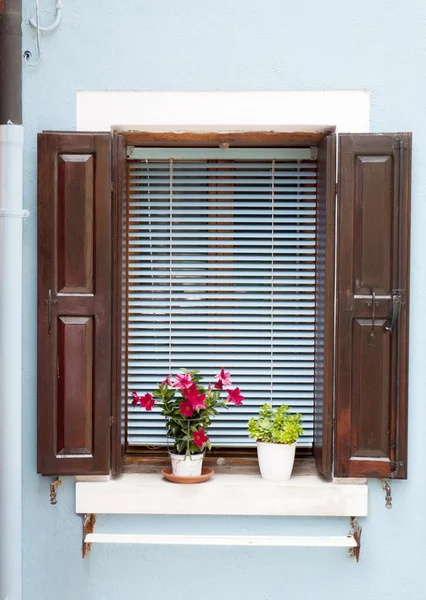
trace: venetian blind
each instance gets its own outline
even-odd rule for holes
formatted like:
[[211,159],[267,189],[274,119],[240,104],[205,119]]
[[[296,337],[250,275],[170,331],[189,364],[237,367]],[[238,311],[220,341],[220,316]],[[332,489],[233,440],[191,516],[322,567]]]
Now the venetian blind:
[[199,369],[208,380],[214,382],[214,376],[223,367],[230,372],[234,386],[239,386],[245,398],[243,406],[224,411],[213,421],[209,430],[212,443],[218,446],[248,446],[255,443],[247,437],[247,422],[265,402],[290,405],[292,412],[302,412],[305,434],[298,445],[312,446],[313,421],[315,240],[316,198],[316,162],[311,157],[309,149],[285,149],[217,151],[198,149],[134,149],[128,161],[128,193],[126,295],[127,441],[129,445],[166,445],[163,417],[154,409],[151,413],[131,406],[131,391],[141,394],[154,391],[157,383],[182,367]]

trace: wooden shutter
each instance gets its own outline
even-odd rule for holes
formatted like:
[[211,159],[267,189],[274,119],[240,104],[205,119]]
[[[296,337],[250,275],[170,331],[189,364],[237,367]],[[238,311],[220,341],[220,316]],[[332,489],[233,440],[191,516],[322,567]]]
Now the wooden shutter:
[[313,449],[318,471],[329,479],[332,474],[333,374],[334,322],[335,214],[336,166],[336,137],[333,133],[322,140],[318,148],[318,184],[316,222],[316,267],[315,290],[315,356],[314,387],[314,426]]
[[348,134],[339,136],[339,175],[337,265],[336,408],[335,476],[407,477],[408,323],[409,243],[411,142],[411,134]]
[[38,472],[47,475],[96,474],[108,473],[110,466],[111,336],[111,151],[109,134],[45,133],[39,135],[38,160]]
[[113,154],[113,170],[114,188],[113,203],[114,207],[113,214],[113,311],[112,376],[112,473],[119,473],[124,465],[125,459],[125,428],[126,400],[125,389],[126,379],[125,375],[126,361],[124,326],[123,316],[126,308],[126,297],[123,277],[125,273],[125,267],[127,259],[126,234],[127,223],[126,219],[127,209],[127,166],[126,145],[124,136],[117,133],[114,137]]

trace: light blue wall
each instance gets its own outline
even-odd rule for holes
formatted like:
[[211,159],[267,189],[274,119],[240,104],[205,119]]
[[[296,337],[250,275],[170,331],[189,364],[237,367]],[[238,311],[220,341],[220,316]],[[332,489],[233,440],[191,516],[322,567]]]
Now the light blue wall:
[[[425,389],[426,245],[426,2],[422,0],[359,0],[350,3],[339,0],[288,2],[278,0],[64,0],[63,22],[58,31],[42,38],[43,58],[39,67],[24,67],[25,181],[25,205],[32,213],[25,225],[24,272],[24,498],[24,600],[110,600],[140,598],[185,600],[196,597],[212,599],[393,600],[424,599],[426,473],[425,461],[426,417]],[[36,133],[44,129],[74,129],[76,90],[251,90],[370,89],[372,104],[372,131],[414,131],[413,179],[411,344],[409,481],[393,484],[394,509],[386,511],[379,482],[370,483],[370,515],[364,522],[361,562],[357,565],[338,549],[210,549],[154,547],[96,546],[88,560],[81,560],[81,518],[74,512],[74,484],[68,479],[59,490],[57,506],[49,505],[49,480],[36,476]],[[143,531],[236,532],[345,533],[347,520],[294,519],[134,518],[99,518],[99,530]],[[34,37],[27,24],[24,28],[24,47],[34,51]],[[24,0],[25,20],[34,13],[35,0]],[[42,8],[53,11],[55,0],[40,0]]]

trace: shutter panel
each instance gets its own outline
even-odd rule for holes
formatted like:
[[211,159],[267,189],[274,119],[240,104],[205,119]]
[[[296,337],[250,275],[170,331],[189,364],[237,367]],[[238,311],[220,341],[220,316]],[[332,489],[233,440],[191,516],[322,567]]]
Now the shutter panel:
[[[395,477],[406,478],[407,470],[408,326],[409,231],[410,197],[411,134],[348,134],[339,136],[339,182],[337,262],[336,433],[335,476]],[[392,332],[387,331],[393,321],[395,325]]]
[[316,257],[315,306],[315,360],[314,383],[314,429],[313,450],[318,471],[329,479],[332,474],[332,444],[333,392],[334,323],[335,212],[336,166],[336,136],[333,134],[323,139],[319,145],[318,152],[318,177]]
[[102,474],[109,472],[110,459],[110,402],[111,368],[110,362],[111,296],[111,156],[110,134],[44,133],[39,135],[38,176],[38,472],[47,475]]

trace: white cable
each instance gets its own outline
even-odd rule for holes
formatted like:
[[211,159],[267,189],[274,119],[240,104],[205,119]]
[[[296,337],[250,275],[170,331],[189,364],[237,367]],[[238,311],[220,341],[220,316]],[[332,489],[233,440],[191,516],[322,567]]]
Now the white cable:
[[272,181],[271,200],[272,204],[271,211],[271,305],[270,330],[271,334],[270,341],[270,404],[273,405],[273,378],[274,356],[274,239],[275,231],[274,233],[275,225],[275,158],[272,161]]
[[39,61],[41,57],[41,53],[40,32],[40,17],[39,0],[36,0],[36,33],[37,49],[38,55]]
[[170,197],[169,204],[170,202],[169,215],[170,221],[169,225],[170,235],[169,258],[169,374],[172,370],[172,279],[173,257],[173,159],[170,159],[169,164],[170,192]]
[[36,0],[36,20],[31,18],[29,21],[30,25],[38,31],[45,32],[50,32],[56,29],[59,25],[61,20],[62,14],[62,0],[57,0],[56,7],[56,17],[54,21],[51,25],[44,27],[40,26],[39,22],[38,13],[38,8],[39,0]]

